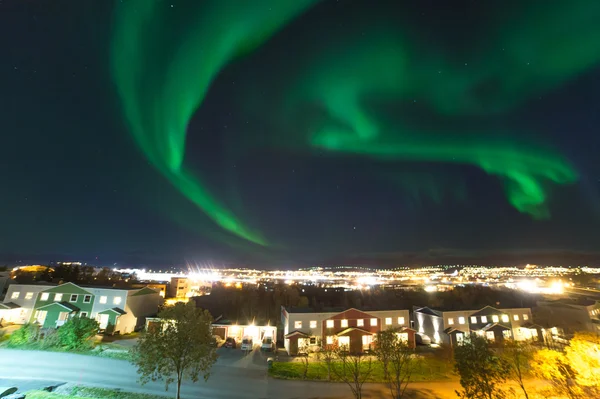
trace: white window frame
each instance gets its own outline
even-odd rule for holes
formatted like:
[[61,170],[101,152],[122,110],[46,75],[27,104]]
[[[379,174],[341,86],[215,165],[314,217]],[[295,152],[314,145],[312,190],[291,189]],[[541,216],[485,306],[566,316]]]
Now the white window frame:
[[56,293],[54,296],[54,301],[57,302],[62,301],[63,295],[62,293]]
[[513,320],[515,321],[519,321],[519,316],[518,314],[514,314],[513,316]]
[[462,317],[462,316],[458,318],[459,323],[460,325],[464,325],[466,321],[465,318],[466,317]]
[[79,313],[80,317],[88,317],[88,312],[82,311],[84,312],[81,312]]
[[392,319],[393,321],[392,317],[386,317],[385,320],[385,324],[389,326],[390,325],[392,325]]
[[527,314],[523,314],[523,320],[525,321],[529,320],[529,315]]
[[475,316],[473,316],[470,318],[471,322],[472,323],[476,324],[477,322],[477,317]]
[[294,321],[294,328],[297,329],[302,328],[303,323],[302,322],[301,320],[298,320]]
[[348,326],[348,319],[343,319],[339,322],[342,324],[340,324],[342,328],[347,328]]
[[106,304],[107,302],[108,297],[106,296],[100,296],[99,303],[102,304]]
[[47,293],[41,293],[40,296],[40,301],[45,301],[49,300],[49,295],[51,294]]
[[333,336],[326,336],[326,344],[331,345],[332,345],[334,341],[333,340]]
[[371,318],[370,321],[370,326],[376,326],[378,325],[377,318]]
[[310,328],[317,328],[317,321],[315,320],[311,320],[309,323]]
[[[91,303],[92,297],[92,295],[87,294],[83,296],[85,297],[84,298],[83,303]],[[90,298],[87,300],[86,302],[86,298]]]
[[357,319],[357,327],[363,327],[364,325],[364,319]]
[[120,305],[122,301],[122,297],[118,296],[117,296],[113,298],[113,304],[116,305]]
[[16,291],[11,294],[11,299],[18,299],[20,295],[20,292],[18,291]]
[[326,323],[326,327],[329,328],[334,328],[334,320],[327,320]]
[[510,322],[510,319],[508,315],[504,314],[501,317],[502,322],[506,323]]
[[405,318],[401,316],[400,318],[399,316],[397,320],[399,325],[404,325],[405,323]]
[[454,325],[454,318],[448,318],[448,325]]
[[[70,294],[69,298],[69,302],[74,303],[72,302],[77,302],[78,298],[79,295],[77,294]],[[75,297],[75,299],[72,298]]]
[[492,315],[492,322],[494,323],[498,323],[500,319],[498,315]]
[[481,321],[482,323],[486,323],[488,322],[487,320],[487,316],[481,316]]
[[34,293],[32,292],[27,292],[25,295],[24,299],[27,300],[33,299],[33,297]]

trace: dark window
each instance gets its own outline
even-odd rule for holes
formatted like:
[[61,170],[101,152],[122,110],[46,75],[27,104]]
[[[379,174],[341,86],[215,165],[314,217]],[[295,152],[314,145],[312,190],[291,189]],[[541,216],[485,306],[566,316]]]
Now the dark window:
[[70,297],[70,302],[76,302],[78,297],[78,295],[76,294],[72,294]]
[[84,301],[82,302],[86,303],[90,303],[91,301],[91,295],[85,295],[84,297]]

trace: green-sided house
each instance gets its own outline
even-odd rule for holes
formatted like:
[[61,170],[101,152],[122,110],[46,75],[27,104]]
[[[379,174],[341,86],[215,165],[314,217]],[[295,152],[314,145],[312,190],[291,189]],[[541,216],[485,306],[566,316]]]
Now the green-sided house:
[[99,321],[100,329],[115,332],[128,333],[143,327],[146,317],[155,315],[162,300],[158,291],[146,287],[134,290],[110,288],[80,287],[73,283],[67,283],[43,290],[37,296],[30,322],[36,322],[44,328],[57,328],[61,326],[71,317],[87,317]]

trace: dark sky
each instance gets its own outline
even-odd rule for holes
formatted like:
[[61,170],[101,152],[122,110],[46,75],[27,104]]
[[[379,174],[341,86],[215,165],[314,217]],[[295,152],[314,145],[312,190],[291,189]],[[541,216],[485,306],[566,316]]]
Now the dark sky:
[[[411,45],[410,72],[431,68],[436,56],[444,56],[451,64],[474,59],[473,74],[485,74],[496,62],[493,45],[479,38],[511,36],[510,18],[499,17],[486,24],[494,10],[471,1],[419,2],[322,1],[273,34],[271,38],[221,70],[189,125],[184,160],[223,204],[270,241],[267,247],[253,245],[219,228],[151,162],[132,135],[110,70],[114,7],[113,1],[0,0],[0,123],[1,135],[0,259],[83,259],[106,263],[237,262],[250,265],[291,265],[341,261],[358,256],[364,259],[436,251],[476,255],[488,251],[500,252],[561,250],[596,252],[600,243],[600,61],[598,28],[566,31],[565,42],[589,42],[588,56],[536,83],[542,71],[520,82],[507,78],[521,67],[503,70],[470,109],[449,97],[451,129],[429,136],[433,147],[440,140],[460,153],[473,141],[455,132],[481,126],[493,131],[494,140],[529,143],[526,151],[550,150],[578,173],[576,184],[544,183],[550,217],[541,221],[510,205],[500,173],[487,173],[474,162],[449,162],[414,156],[384,159],[352,151],[329,152],[297,143],[301,125],[311,113],[290,122],[277,105],[281,94],[295,91],[285,85],[308,71],[314,60],[316,72],[329,68],[346,46],[354,50],[356,65],[365,60],[348,35],[365,36],[369,46],[378,47],[379,36],[369,36],[383,24],[408,26],[393,32]],[[405,122],[422,138],[446,123],[426,107],[429,86],[434,96],[437,84],[420,83],[420,96],[404,93],[402,99],[378,97],[375,101],[388,126]],[[540,26],[521,33],[524,39],[541,36],[554,26],[576,21],[581,15],[557,12],[548,14],[536,9],[524,11]],[[533,39],[528,52],[546,65],[572,56],[562,46],[537,48]],[[374,58],[365,70],[351,76],[360,86],[388,67]],[[156,2],[166,7],[172,3],[189,14],[199,9],[184,1]],[[511,102],[493,115],[479,110],[479,105]],[[518,2],[507,2],[506,9],[518,12]],[[329,61],[318,60],[324,53],[334,54]],[[176,15],[168,23],[178,23]]]

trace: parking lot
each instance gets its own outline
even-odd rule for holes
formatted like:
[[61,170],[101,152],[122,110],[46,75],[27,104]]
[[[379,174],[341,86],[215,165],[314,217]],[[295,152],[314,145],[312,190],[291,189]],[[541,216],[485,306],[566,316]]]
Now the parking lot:
[[274,353],[270,352],[262,352],[259,345],[255,345],[253,350],[250,352],[242,351],[239,347],[235,348],[228,348],[220,347],[217,351],[219,357],[217,363],[219,366],[246,368],[258,370],[264,370],[266,373],[267,367],[267,359],[274,356]]

